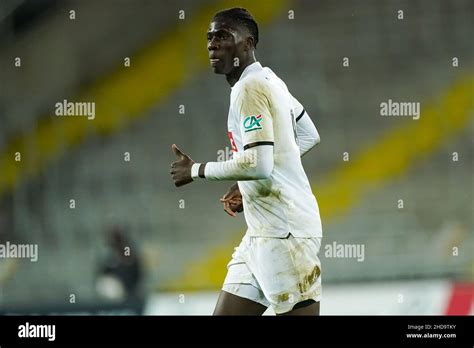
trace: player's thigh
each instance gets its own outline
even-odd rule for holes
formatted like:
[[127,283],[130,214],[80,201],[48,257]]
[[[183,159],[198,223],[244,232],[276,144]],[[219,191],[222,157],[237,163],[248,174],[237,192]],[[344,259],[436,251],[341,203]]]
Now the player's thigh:
[[296,304],[291,311],[285,313],[277,314],[279,316],[319,316],[320,312],[320,302],[316,302],[312,300],[307,300]]
[[213,315],[253,315],[258,316],[263,314],[267,308],[263,305],[259,303],[253,301],[246,298],[240,297],[222,290],[220,293]]
[[[249,255],[248,267],[252,270],[265,297],[277,315],[298,309],[298,304],[303,303],[307,300],[312,300],[312,303],[320,301],[321,293],[320,261],[318,255],[320,244],[319,240],[306,238],[295,238],[290,235],[287,239],[253,237]],[[300,310],[294,313],[314,313],[317,305],[313,305],[310,309]]]

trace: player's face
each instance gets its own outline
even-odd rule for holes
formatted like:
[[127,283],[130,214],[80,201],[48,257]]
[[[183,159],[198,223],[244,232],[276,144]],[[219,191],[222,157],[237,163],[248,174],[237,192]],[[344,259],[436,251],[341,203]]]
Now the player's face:
[[210,24],[207,34],[207,46],[209,53],[210,64],[214,72],[218,74],[228,74],[237,67],[238,67],[244,43],[243,37],[237,29],[233,28],[227,23],[224,21],[218,20],[220,21],[215,21]]

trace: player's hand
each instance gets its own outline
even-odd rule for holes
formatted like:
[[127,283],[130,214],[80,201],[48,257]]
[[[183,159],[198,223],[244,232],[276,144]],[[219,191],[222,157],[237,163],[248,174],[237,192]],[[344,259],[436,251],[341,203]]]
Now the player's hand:
[[232,186],[229,189],[226,193],[220,200],[223,203],[224,209],[230,216],[235,217],[237,212],[242,212],[243,208],[242,197],[237,183]]
[[185,185],[193,181],[191,174],[191,170],[192,166],[195,162],[187,155],[180,150],[174,143],[171,148],[175,154],[179,159],[178,161],[172,163],[170,173],[174,182],[177,187]]

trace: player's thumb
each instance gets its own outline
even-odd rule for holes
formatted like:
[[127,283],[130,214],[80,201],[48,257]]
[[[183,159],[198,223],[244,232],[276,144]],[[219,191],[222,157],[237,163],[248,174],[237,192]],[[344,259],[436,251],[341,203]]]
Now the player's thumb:
[[185,157],[185,155],[174,143],[172,146],[172,149],[176,156],[180,157],[181,158]]

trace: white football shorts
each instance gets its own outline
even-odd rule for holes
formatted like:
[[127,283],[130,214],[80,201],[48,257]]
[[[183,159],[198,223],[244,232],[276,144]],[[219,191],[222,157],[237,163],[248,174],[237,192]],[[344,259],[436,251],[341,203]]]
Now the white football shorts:
[[317,302],[321,301],[321,265],[318,255],[321,245],[321,238],[294,238],[291,234],[286,238],[252,237],[245,235],[240,244],[235,250],[227,267],[228,271],[222,290],[259,303],[267,307],[271,306],[277,315],[290,311],[296,303],[306,300],[311,299]]

